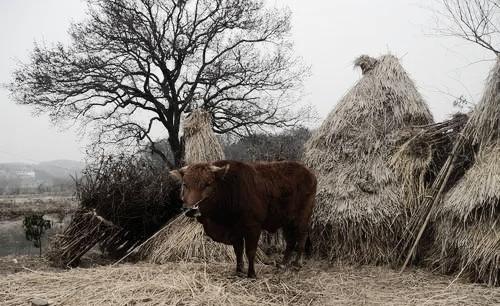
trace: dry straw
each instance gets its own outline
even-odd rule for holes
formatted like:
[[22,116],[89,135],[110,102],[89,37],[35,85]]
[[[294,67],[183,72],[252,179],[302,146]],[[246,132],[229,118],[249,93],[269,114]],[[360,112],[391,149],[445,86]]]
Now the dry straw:
[[185,149],[185,154],[184,159],[186,164],[215,161],[224,159],[224,152],[221,145],[212,129],[212,117],[210,113],[196,108],[185,121],[183,127],[184,131]]
[[391,55],[386,55],[376,59],[364,55],[354,62],[363,69],[363,76],[341,100],[306,145],[305,154],[305,163],[316,171],[318,182],[317,204],[313,216],[313,242],[316,252],[331,259],[342,258],[358,263],[386,263],[392,261],[395,255],[394,249],[404,225],[405,208],[400,194],[401,184],[389,166],[389,158],[407,128],[411,126],[428,124],[432,122],[431,113],[409,77],[400,64],[397,58]]
[[442,204],[437,211],[437,217],[438,227],[436,241],[436,246],[438,253],[434,258],[438,266],[445,272],[456,272],[467,275],[473,280],[496,286],[500,285],[500,57],[489,76],[483,97],[476,107],[464,131],[464,138],[476,148],[475,161],[473,165],[450,191],[445,196]]
[[171,263],[163,265],[140,264],[86,269],[75,269],[65,272],[53,272],[27,271],[4,276],[0,278],[0,303],[7,306],[16,305],[28,305],[35,296],[55,305],[308,305],[498,305],[500,301],[500,293],[485,287],[457,282],[450,286],[450,279],[420,271],[409,272],[402,275],[383,267],[373,267],[329,266],[309,265],[298,271],[276,272],[273,267],[256,265],[260,276],[257,280],[232,276],[232,265],[221,264]]
[[[473,280],[495,285],[500,285],[500,228],[499,224],[500,174],[500,58],[488,78],[485,92],[481,100],[475,108],[465,126],[454,142],[452,150],[433,183],[426,191],[426,195],[421,204],[420,213],[415,215],[411,231],[414,235],[403,269],[409,261],[413,253],[418,249],[420,240],[428,225],[433,223],[436,233],[432,262],[444,272],[454,272],[467,275]],[[471,160],[464,163],[462,156],[469,156]]]
[[[162,264],[178,261],[205,262],[235,262],[235,256],[232,246],[227,245],[213,241],[212,239],[205,235],[203,226],[196,221],[181,214],[164,227],[156,236],[139,249],[143,257],[147,257],[148,261],[153,263]],[[257,250],[257,262],[266,262],[267,258],[260,248]]]

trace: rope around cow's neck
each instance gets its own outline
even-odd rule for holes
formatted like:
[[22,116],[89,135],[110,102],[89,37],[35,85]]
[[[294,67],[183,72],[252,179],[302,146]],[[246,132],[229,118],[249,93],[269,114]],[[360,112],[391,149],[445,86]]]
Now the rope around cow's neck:
[[203,201],[207,199],[209,197],[205,197],[203,198],[198,201],[193,205],[192,204],[192,209],[194,209],[198,210],[199,208],[199,204]]

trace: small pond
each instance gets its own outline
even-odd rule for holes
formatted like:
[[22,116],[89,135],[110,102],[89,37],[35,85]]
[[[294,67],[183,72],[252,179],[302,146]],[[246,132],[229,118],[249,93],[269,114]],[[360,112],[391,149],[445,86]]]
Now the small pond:
[[[23,225],[23,218],[19,218],[17,219],[0,221],[0,256],[15,255],[39,255],[39,249],[34,247],[33,242],[26,240]],[[57,214],[49,214],[44,216],[44,218],[50,220],[52,223],[52,227],[47,231],[42,240],[42,250],[45,251],[48,245],[48,238],[53,235],[61,232],[69,223],[71,219],[71,215],[64,216]]]

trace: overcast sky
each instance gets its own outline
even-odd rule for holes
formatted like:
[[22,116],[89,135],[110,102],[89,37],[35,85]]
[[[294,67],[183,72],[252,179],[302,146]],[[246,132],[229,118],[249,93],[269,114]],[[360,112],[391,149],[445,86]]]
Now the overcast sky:
[[[297,55],[301,56],[307,64],[312,65],[312,76],[306,81],[304,102],[315,106],[320,116],[324,118],[342,96],[360,77],[360,71],[353,69],[352,61],[361,54],[377,56],[390,52],[400,58],[404,67],[416,83],[419,90],[430,106],[436,120],[442,120],[455,111],[452,106],[453,96],[463,95],[475,103],[479,98],[494,56],[481,48],[461,40],[434,35],[435,17],[433,10],[438,8],[439,0],[317,0],[313,1],[295,0],[271,0],[279,6],[286,5],[292,10],[292,34]],[[80,0],[0,0],[0,83],[8,83],[17,61],[26,61],[35,41],[50,43],[59,41],[68,42],[67,31],[70,22],[81,20],[85,15],[86,4]],[[30,107],[17,105],[10,100],[6,89],[0,89],[0,162],[10,162],[15,161],[34,162],[56,159],[83,160],[86,141],[77,137],[75,131],[52,126],[46,116],[32,117]]]

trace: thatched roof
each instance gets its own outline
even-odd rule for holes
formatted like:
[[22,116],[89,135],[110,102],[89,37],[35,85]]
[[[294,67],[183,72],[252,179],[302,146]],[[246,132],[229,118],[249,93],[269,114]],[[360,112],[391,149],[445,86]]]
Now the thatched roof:
[[500,146],[497,145],[480,151],[472,168],[468,170],[463,178],[446,194],[442,205],[439,209],[437,225],[435,249],[432,257],[439,268],[446,273],[460,272],[472,280],[486,283],[497,286],[500,284]]
[[500,143],[500,57],[488,78],[485,91],[482,98],[473,111],[471,116],[464,129],[463,133],[464,139],[476,149],[474,165],[465,174],[462,178],[447,194],[440,209],[442,213],[453,215],[457,218],[466,221],[476,211],[481,210],[481,214],[493,217],[500,217],[496,209],[500,204]]
[[355,61],[364,71],[363,76],[346,95],[342,98],[306,145],[304,162],[310,167],[316,170],[318,178],[318,190],[316,207],[313,217],[314,238],[320,242],[316,247],[331,257],[343,256],[356,261],[374,262],[388,261],[394,245],[401,221],[397,217],[404,213],[397,179],[388,165],[388,159],[399,140],[401,132],[409,126],[432,123],[432,116],[426,104],[397,58],[391,55],[386,55],[376,59],[364,56]]
[[200,109],[195,109],[185,121],[183,126],[185,143],[185,153],[184,160],[187,164],[220,160],[224,159],[224,152],[212,129],[212,118],[211,114]]
[[465,222],[473,220],[481,222],[486,218],[500,218],[499,210],[500,206],[500,145],[483,148],[476,157],[474,165],[467,172],[464,176],[446,195],[442,206],[440,209],[441,214],[447,214],[461,222]]

